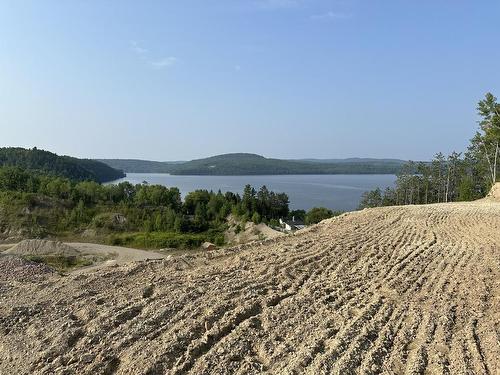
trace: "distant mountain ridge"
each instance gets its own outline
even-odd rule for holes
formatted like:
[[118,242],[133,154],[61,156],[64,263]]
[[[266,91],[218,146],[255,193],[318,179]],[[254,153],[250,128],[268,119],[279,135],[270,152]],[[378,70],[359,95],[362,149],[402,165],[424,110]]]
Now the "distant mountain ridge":
[[0,148],[0,166],[14,166],[26,169],[59,176],[79,181],[90,180],[98,182],[106,182],[118,179],[125,176],[123,171],[115,169],[104,163],[90,159],[80,159],[68,156],[61,156],[51,152],[35,148],[31,149],[16,147]]
[[158,161],[153,161],[137,159],[95,159],[98,161],[104,163],[113,168],[127,172],[132,173],[169,173],[173,170],[173,166],[184,163],[186,162],[184,161],[162,162]]
[[131,173],[167,173],[175,175],[272,175],[301,174],[396,174],[407,161],[396,159],[354,158],[344,159],[302,159],[292,160],[269,158],[260,155],[248,153],[231,153],[183,162],[165,162],[129,159],[97,159],[110,166]]
[[352,157],[354,158],[334,159],[317,159],[313,158],[303,159],[292,159],[298,161],[315,162],[320,163],[348,163],[365,162],[388,163],[403,164],[407,162],[407,161],[400,159],[394,159],[380,158],[382,159],[374,158],[368,158]]

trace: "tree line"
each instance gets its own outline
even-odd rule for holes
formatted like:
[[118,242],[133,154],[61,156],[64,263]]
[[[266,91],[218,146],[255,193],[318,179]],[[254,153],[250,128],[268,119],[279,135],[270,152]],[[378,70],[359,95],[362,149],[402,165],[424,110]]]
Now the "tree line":
[[79,159],[67,156],[61,156],[44,150],[40,150],[36,148],[29,149],[10,147],[0,148],[0,166],[17,166],[21,168],[45,174],[50,174],[80,181],[89,180],[100,182],[105,182],[119,179],[125,176],[123,172],[98,161],[87,159]]
[[144,183],[135,185],[128,182],[106,185],[91,181],[80,181],[36,172],[18,167],[0,167],[0,208],[2,212],[0,219],[0,234],[10,227],[25,231],[26,235],[39,237],[81,234],[91,229],[105,235],[114,244],[135,244],[139,246],[172,247],[194,247],[207,240],[222,246],[229,214],[242,222],[264,223],[278,228],[280,218],[301,220],[310,225],[337,214],[325,208],[314,208],[307,212],[303,210],[290,210],[288,194],[271,191],[265,185],[257,190],[249,184],[245,186],[242,195],[231,192],[196,190],[187,194],[182,201],[179,188]]
[[67,231],[75,232],[91,228],[117,233],[124,232],[167,232],[181,234],[204,234],[205,239],[222,244],[227,217],[231,214],[243,221],[251,220],[257,223],[276,223],[280,217],[287,217],[289,213],[289,197],[284,193],[275,193],[263,185],[258,191],[250,185],[246,186],[242,196],[231,192],[196,190],[187,194],[183,202],[179,188],[159,185],[150,185],[146,183],[134,185],[128,182],[109,185],[103,185],[93,181],[77,181],[57,176],[40,174],[18,167],[0,167],[0,188],[2,208],[8,213],[10,207],[16,207],[18,211],[12,210],[11,221],[15,222],[20,207],[27,207],[29,219],[22,224],[26,227],[43,227],[46,232],[55,234]]
[[493,184],[499,180],[500,159],[500,105],[491,93],[487,93],[484,99],[478,103],[477,110],[480,117],[479,129],[471,140],[467,150],[463,153],[454,152],[446,156],[441,153],[436,154],[431,162],[409,163],[405,165],[397,175],[395,186],[382,191],[380,188],[364,193],[359,208],[395,205],[420,204],[475,200],[485,196]]

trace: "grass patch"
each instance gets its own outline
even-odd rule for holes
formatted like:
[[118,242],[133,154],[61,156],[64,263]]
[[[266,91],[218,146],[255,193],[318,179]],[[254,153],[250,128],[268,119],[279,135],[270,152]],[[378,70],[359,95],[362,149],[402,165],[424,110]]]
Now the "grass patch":
[[24,257],[26,259],[37,263],[41,263],[46,265],[50,267],[59,272],[67,272],[73,270],[73,269],[92,265],[93,261],[88,258],[77,256],[50,255],[29,255]]
[[173,248],[178,249],[191,249],[200,247],[203,242],[207,241],[216,243],[219,246],[223,244],[224,239],[223,234],[217,231],[209,231],[201,233],[188,233],[166,232],[153,232],[147,233],[145,232],[135,233],[113,234],[108,237],[106,242],[111,245],[118,246],[126,246],[147,249]]

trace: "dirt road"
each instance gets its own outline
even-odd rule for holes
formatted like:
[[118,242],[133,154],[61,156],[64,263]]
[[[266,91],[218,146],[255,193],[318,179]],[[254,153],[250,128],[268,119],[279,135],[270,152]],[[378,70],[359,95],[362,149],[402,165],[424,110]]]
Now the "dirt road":
[[36,282],[18,282],[0,283],[0,374],[82,373],[87,374],[248,374],[265,372],[275,374],[499,374],[500,364],[500,203],[486,202],[379,208],[343,215],[295,235],[206,254],[124,265],[66,277],[48,276]]
[[88,267],[81,268],[74,271],[73,272],[77,274],[96,270],[107,266],[127,264],[127,263],[148,260],[157,260],[165,258],[165,255],[155,252],[129,248],[116,246],[111,246],[99,244],[85,243],[78,243],[72,242],[66,244],[73,248],[74,248],[83,254],[91,254],[101,256],[109,257],[110,259],[104,262]]

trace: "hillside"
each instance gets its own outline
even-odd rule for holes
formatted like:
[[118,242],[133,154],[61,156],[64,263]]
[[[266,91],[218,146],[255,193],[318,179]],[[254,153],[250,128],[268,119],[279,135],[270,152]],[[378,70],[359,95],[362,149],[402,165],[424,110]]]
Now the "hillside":
[[294,235],[191,256],[171,257],[164,260],[130,264],[62,278],[42,270],[32,269],[31,281],[14,281],[7,270],[1,273],[0,336],[0,373],[22,374],[69,373],[228,374],[288,373],[325,374],[495,374],[500,366],[499,325],[500,309],[500,204],[495,196],[479,202],[377,208],[350,213],[328,220]]
[[33,148],[34,149],[14,148],[11,147],[7,148],[0,148],[0,166],[16,166],[25,169],[32,170],[64,177],[80,181],[87,180],[91,180],[99,182],[105,182],[115,180],[125,176],[121,170],[117,170],[103,163],[94,160],[86,159],[79,159],[67,156],[62,156],[46,151]]
[[310,159],[298,160],[287,160],[267,158],[256,154],[240,153],[213,156],[206,158],[193,160],[186,162],[161,162],[138,160],[114,159],[99,159],[104,163],[131,173],[169,173],[175,175],[264,175],[303,174],[394,174],[398,172],[404,163],[404,161],[388,159],[357,159],[319,160]]
[[122,170],[127,173],[171,173],[176,165],[185,162],[164,162],[143,160],[133,159],[96,159],[99,161],[106,164],[115,169]]
[[368,158],[364,158],[354,157],[356,158],[333,159],[295,159],[295,161],[301,161],[319,163],[360,163],[391,164],[402,165],[408,162],[400,159],[388,159]]
[[262,156],[253,154],[226,154],[208,158],[190,161],[178,166],[170,173],[184,175],[248,175],[287,174],[394,174],[398,172],[401,166],[400,164],[369,161],[354,161],[347,163],[332,163],[326,162],[318,163],[307,161],[296,161],[266,158]]

